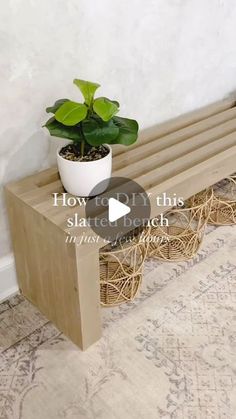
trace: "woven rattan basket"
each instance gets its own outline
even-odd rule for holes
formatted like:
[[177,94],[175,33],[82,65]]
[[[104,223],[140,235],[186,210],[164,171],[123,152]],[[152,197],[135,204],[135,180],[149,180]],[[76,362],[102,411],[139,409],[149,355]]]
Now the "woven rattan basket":
[[[213,197],[212,202],[211,209],[208,220],[208,224],[219,225],[231,225],[236,224],[236,174],[235,174],[223,180],[212,187],[212,191]],[[205,201],[206,197],[209,193],[209,189],[196,195],[191,198],[191,205],[199,205]]]
[[112,306],[133,300],[139,289],[142,281],[142,277],[143,265],[146,257],[148,245],[146,238],[150,232],[146,228],[142,235],[142,240],[140,240],[140,234],[125,237],[116,244],[114,245],[110,244],[103,248],[100,253],[100,300],[102,306]]
[[168,226],[159,226],[151,228],[148,252],[148,256],[162,260],[171,261],[181,261],[191,259],[198,252],[203,237],[206,224],[209,216],[212,199],[212,193],[208,192],[205,197],[205,201],[200,204],[190,208],[188,207],[171,209],[165,213],[165,216],[168,220]]

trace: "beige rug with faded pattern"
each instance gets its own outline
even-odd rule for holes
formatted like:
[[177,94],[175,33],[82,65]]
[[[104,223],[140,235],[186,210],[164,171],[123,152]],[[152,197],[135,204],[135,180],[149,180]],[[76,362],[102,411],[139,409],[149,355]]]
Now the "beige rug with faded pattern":
[[132,303],[112,309],[103,309],[104,334],[101,340],[84,353],[78,349],[20,295],[0,305],[0,342],[1,348],[0,371],[0,419],[201,419],[225,419],[236,418],[236,226],[230,227],[209,228],[201,250],[194,260],[181,263],[162,263],[152,260],[147,261],[142,289],[137,299]]

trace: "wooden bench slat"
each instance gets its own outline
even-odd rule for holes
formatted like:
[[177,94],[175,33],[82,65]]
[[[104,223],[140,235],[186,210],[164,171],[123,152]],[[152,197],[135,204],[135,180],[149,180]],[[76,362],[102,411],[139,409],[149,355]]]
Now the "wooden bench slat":
[[[200,121],[222,112],[235,106],[235,98],[228,98],[194,110],[185,114],[182,114],[170,120],[165,121],[159,124],[155,124],[154,126],[141,130],[139,135],[138,142],[128,148],[132,149],[137,147],[137,145],[143,144],[166,135],[174,131],[176,131]],[[115,145],[113,148],[113,156],[121,154],[125,153],[125,146]]]
[[235,137],[236,135],[236,119],[234,119],[216,127],[177,143],[166,148],[156,153],[155,152],[155,147],[152,151],[151,154],[147,156],[143,155],[141,161],[139,157],[139,159],[131,164],[128,165],[119,170],[114,171],[114,176],[129,177],[136,177],[143,173],[147,171],[147,166],[149,171],[159,166],[159,167],[184,155],[192,151],[196,150],[202,146],[207,144],[212,143],[217,139],[225,136],[235,131]]
[[160,138],[157,138],[145,144],[142,143],[133,149],[128,149],[118,156],[113,159],[113,170],[117,170],[122,168],[151,154],[156,153],[168,147],[178,143],[186,139],[203,132],[214,127],[215,127],[235,118],[236,118],[236,107],[235,107],[228,110],[213,116],[205,119],[190,126],[186,127],[167,135]]
[[19,196],[23,194],[28,191],[35,190],[33,189],[43,187],[55,181],[60,179],[57,166],[53,166],[40,172],[37,172],[25,178],[18,181],[17,180],[9,183],[6,188],[12,192],[13,192]]
[[219,139],[215,140],[213,144],[210,143],[180,157],[172,161],[142,175],[133,179],[138,183],[146,190],[148,190],[153,187],[168,179],[171,179],[175,176],[189,168],[209,159],[215,155],[220,155],[220,153],[228,149],[236,144],[236,133],[234,132],[230,134]]
[[[147,191],[151,194],[152,198],[158,195],[160,195],[165,192],[170,196],[177,195],[186,199],[195,194],[202,191],[202,176],[204,176],[204,188],[208,188],[231,174],[235,171],[236,153],[236,145],[233,146],[220,153],[213,156],[208,159],[189,168],[164,181]],[[153,198],[152,200],[152,211],[151,216],[153,217],[161,213],[165,208],[160,206],[160,207],[154,206]]]

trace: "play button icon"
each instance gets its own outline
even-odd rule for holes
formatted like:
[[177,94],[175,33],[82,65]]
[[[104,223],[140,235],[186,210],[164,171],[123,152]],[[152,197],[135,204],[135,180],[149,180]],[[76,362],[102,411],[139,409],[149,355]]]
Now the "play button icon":
[[108,214],[109,222],[114,222],[121,218],[130,213],[131,209],[131,208],[114,198],[109,198],[109,205]]
[[[145,226],[150,218],[150,203],[148,195],[142,187],[137,183],[129,178],[117,177],[113,177],[97,184],[90,194],[91,198],[87,201],[85,209],[87,223],[96,234],[97,235],[106,240],[112,242],[117,240],[131,231],[143,226]],[[100,191],[106,189],[101,195]]]

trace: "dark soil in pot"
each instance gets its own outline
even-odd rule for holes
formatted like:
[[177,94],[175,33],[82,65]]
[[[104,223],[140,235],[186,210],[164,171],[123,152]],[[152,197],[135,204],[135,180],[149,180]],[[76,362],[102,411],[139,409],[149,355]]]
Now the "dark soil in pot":
[[81,156],[80,147],[80,145],[73,144],[69,144],[65,146],[60,150],[59,155],[68,160],[73,161],[81,161],[86,162],[98,160],[102,158],[103,158],[109,154],[109,150],[106,146],[102,145],[98,147],[93,147],[85,149],[84,154],[85,155]]

